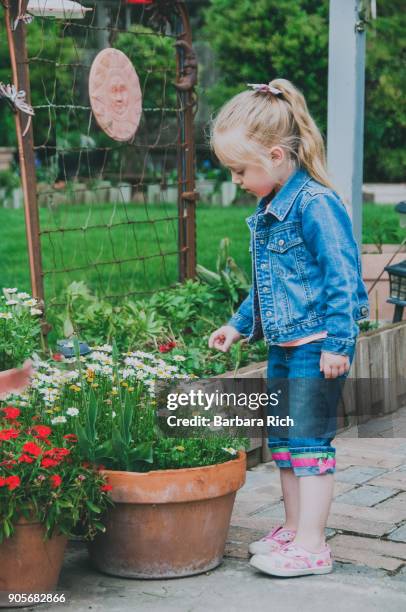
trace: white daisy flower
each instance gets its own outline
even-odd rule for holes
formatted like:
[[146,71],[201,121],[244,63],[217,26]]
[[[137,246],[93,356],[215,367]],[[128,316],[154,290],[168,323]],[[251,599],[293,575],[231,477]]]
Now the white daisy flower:
[[11,299],[6,301],[6,305],[10,306],[18,304],[18,301],[16,300]]
[[23,305],[29,307],[35,307],[37,303],[37,300],[35,298],[31,298],[24,302],[23,301]]
[[78,416],[79,412],[79,410],[75,407],[70,407],[66,410],[66,414],[71,417]]
[[129,368],[125,368],[121,371],[121,375],[124,380],[130,377],[135,376],[136,376],[136,372],[133,369]]
[[54,425],[59,424],[63,424],[67,422],[67,420],[65,416],[58,416],[51,419],[51,423]]
[[18,289],[16,288],[6,288],[3,290],[7,293],[12,294],[17,293]]
[[20,292],[18,293],[17,294],[17,298],[22,300],[29,299],[30,299],[30,295],[28,293],[24,292]]
[[111,353],[113,349],[112,350],[112,346],[108,344],[104,344],[103,346],[97,347],[99,351]]
[[10,313],[2,312],[0,312],[0,318],[7,319],[12,319],[13,317],[14,316]]
[[35,308],[31,308],[30,310],[30,314],[33,316],[40,315],[42,315],[42,311],[39,309]]

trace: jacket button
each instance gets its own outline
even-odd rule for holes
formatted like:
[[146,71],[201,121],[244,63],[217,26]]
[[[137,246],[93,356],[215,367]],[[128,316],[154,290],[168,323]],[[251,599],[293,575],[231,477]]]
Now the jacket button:
[[260,244],[265,244],[265,241],[264,240],[260,240]]
[[271,317],[272,315],[271,311],[266,311],[266,315],[267,317]]
[[285,243],[286,242],[282,239],[281,238],[278,242],[279,247],[280,246],[283,246]]
[[362,306],[364,307],[361,307],[361,315],[367,315],[368,313],[368,308],[366,306]]
[[265,286],[263,289],[263,291],[267,293],[268,291],[269,293],[269,288]]
[[261,264],[261,269],[266,269],[268,268],[268,264],[264,263]]

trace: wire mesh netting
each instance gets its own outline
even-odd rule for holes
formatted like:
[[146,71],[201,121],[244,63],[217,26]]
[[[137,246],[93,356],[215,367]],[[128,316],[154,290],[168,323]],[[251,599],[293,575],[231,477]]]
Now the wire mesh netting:
[[[58,18],[37,15],[25,28],[32,105],[34,109],[33,128],[44,289],[48,309],[63,306],[66,289],[71,282],[82,280],[97,294],[115,301],[124,296],[144,295],[172,285],[179,279],[179,228],[178,189],[185,190],[185,165],[177,154],[185,145],[182,130],[185,108],[185,96],[176,88],[177,60],[175,42],[185,27],[174,2],[155,2],[151,4],[133,4],[125,0],[109,1],[82,1],[89,10],[82,19]],[[100,128],[90,105],[89,92],[89,75],[94,58],[105,48],[117,49],[127,56],[137,72],[142,95],[142,113],[137,133],[128,141],[114,140]],[[107,74],[107,78],[96,83],[97,95],[101,103],[109,98],[118,118],[120,111],[120,86],[129,76],[121,67]]]

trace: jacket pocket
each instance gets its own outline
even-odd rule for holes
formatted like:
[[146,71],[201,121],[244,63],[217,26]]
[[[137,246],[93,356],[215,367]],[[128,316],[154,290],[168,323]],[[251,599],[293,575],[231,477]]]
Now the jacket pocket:
[[302,237],[294,225],[269,235],[267,246],[271,271],[273,289],[275,297],[275,315],[279,325],[284,326],[310,320],[315,316],[312,293],[309,280],[306,273],[305,245]]
[[270,236],[267,248],[272,251],[278,253],[284,253],[291,248],[300,244],[303,243],[303,239],[299,235],[285,234],[277,234],[274,236]]
[[290,277],[296,277],[298,282],[303,279],[304,257],[304,246],[303,239],[294,225],[290,227],[270,235],[268,239],[267,247],[274,273],[283,278]]

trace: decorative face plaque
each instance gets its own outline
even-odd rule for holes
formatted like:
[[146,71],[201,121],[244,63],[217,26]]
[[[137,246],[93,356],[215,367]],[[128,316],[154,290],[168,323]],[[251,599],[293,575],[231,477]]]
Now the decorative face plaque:
[[91,67],[89,78],[89,94],[91,106],[97,123],[108,136],[117,141],[130,141],[136,133],[140,120],[142,111],[142,94],[138,76],[128,57],[122,52],[116,49],[108,48],[100,52],[95,58]]

